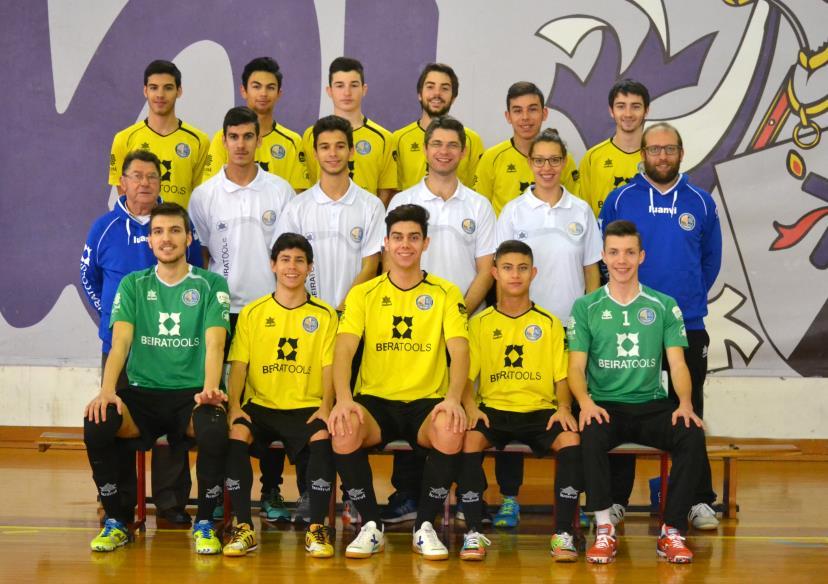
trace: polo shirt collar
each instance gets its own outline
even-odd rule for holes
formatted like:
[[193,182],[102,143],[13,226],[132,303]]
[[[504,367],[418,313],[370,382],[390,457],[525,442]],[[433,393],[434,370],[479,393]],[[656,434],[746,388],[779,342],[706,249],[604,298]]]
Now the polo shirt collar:
[[263,190],[265,181],[264,170],[256,164],[257,173],[253,180],[248,185],[242,186],[231,181],[227,176],[224,165],[221,170],[223,180],[223,187],[226,192],[233,193],[242,190],[248,190],[259,191]]
[[[563,193],[561,199],[553,206],[550,207],[554,209],[556,208],[567,209],[571,208],[573,203],[571,194],[562,186]],[[540,199],[534,194],[534,185],[528,189],[528,201],[531,208],[536,209],[546,205],[549,206],[547,202]]]
[[356,198],[356,186],[352,179],[350,180],[348,189],[343,197],[336,201],[330,198],[321,188],[321,183],[317,183],[312,190],[312,196],[315,202],[320,205],[333,204],[339,204],[352,205]]

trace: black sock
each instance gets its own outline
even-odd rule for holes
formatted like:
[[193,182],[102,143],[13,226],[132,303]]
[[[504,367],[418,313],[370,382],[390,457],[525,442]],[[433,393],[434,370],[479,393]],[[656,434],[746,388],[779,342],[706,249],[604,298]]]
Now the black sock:
[[328,511],[332,489],[332,484],[335,478],[335,471],[332,448],[330,439],[313,441],[309,443],[310,458],[307,468],[307,490],[310,500],[310,516],[312,524],[324,524]]
[[423,483],[414,530],[419,530],[424,521],[433,522],[436,516],[441,512],[456,472],[455,464],[461,459],[460,453],[452,455],[445,454],[432,448],[427,457],[424,472]]
[[93,476],[103,508],[107,517],[114,519],[126,524],[129,519],[122,504],[118,481],[119,475],[119,464],[118,460],[119,446],[116,440],[116,435],[122,423],[122,416],[117,413],[116,405],[110,404],[106,411],[106,421],[101,421],[97,423],[84,419],[84,440]]
[[358,506],[364,522],[374,521],[379,528],[381,524],[380,516],[372,481],[372,474],[366,450],[361,448],[350,454],[334,454],[336,469],[340,476],[344,487],[350,499]]
[[482,523],[483,501],[483,494],[485,490],[485,474],[482,466],[483,462],[483,452],[463,453],[461,457],[461,464],[458,482],[457,495],[458,503],[462,503],[462,509],[465,516],[465,522],[467,526],[467,531],[479,531]]
[[249,452],[249,446],[245,441],[230,439],[227,453],[225,485],[230,496],[233,510],[238,522],[252,525],[251,502],[251,494],[253,475]]
[[196,465],[196,470],[198,481],[198,502],[197,521],[211,520],[215,507],[222,501],[225,464],[227,455],[228,433],[226,412],[218,406],[201,405],[194,410],[192,418],[198,450]]
[[555,484],[555,518],[556,524],[555,529],[556,533],[573,533],[573,527],[579,494],[583,487],[583,474],[581,449],[580,445],[564,447],[555,454],[557,461]]

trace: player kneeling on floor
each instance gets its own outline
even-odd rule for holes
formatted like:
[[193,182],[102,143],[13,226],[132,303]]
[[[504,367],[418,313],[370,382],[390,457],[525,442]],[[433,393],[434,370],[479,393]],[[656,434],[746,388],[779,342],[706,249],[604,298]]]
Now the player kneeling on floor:
[[[118,440],[135,439],[141,449],[150,449],[158,437],[166,434],[171,448],[178,449],[197,445],[198,511],[193,533],[197,553],[213,554],[222,551],[211,520],[214,507],[220,501],[228,436],[224,403],[226,396],[219,389],[225,340],[229,329],[228,316],[230,298],[226,281],[220,276],[188,264],[185,255],[192,238],[188,213],[176,203],[162,203],[151,211],[148,243],[157,259],[157,266],[130,273],[123,278],[114,299],[110,321],[113,328],[112,348],[105,366],[100,393],[84,409],[84,439],[96,486],[107,517],[103,530],[90,544],[94,551],[111,551],[127,542],[127,519],[133,510],[122,508],[118,478]],[[116,382],[125,364],[130,387],[116,393]]]
[[271,253],[271,267],[276,277],[276,290],[244,307],[239,316],[230,352],[229,400],[230,440],[228,451],[226,485],[237,521],[230,542],[222,549],[225,556],[241,556],[257,547],[256,536],[252,526],[250,499],[253,477],[248,447],[255,440],[264,448],[274,440],[282,440],[292,463],[304,448],[310,450],[307,477],[311,521],[305,536],[306,551],[313,557],[328,558],[333,556],[333,526],[324,526],[335,474],[331,443],[326,424],[333,401],[332,367],[334,343],[338,320],[335,310],[323,301],[312,297],[305,291],[305,280],[312,269],[313,251],[305,236],[286,232],[277,238]]
[[[562,324],[556,317],[530,300],[528,289],[538,270],[533,265],[533,252],[526,243],[508,239],[498,247],[492,272],[497,284],[498,302],[472,318],[469,327],[471,363],[470,382],[463,399],[469,422],[464,444],[458,495],[462,502],[468,529],[460,555],[462,560],[482,560],[491,542],[479,532],[482,518],[482,496],[485,484],[483,466],[483,450],[492,446],[502,449],[511,441],[518,441],[530,446],[536,455],[541,456],[551,450],[555,451],[558,463],[555,481],[555,532],[551,541],[551,553],[557,562],[573,562],[578,558],[572,535],[572,527],[582,482],[582,465],[577,424],[571,412],[571,398],[567,383],[567,357]],[[476,399],[470,384],[479,377]]]

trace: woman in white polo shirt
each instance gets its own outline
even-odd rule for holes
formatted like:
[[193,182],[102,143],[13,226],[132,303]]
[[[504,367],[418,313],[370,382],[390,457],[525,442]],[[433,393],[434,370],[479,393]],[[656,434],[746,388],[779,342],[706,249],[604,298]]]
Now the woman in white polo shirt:
[[509,202],[503,209],[496,223],[497,244],[512,239],[523,241],[532,247],[538,274],[531,286],[530,295],[535,304],[549,310],[565,324],[568,322],[572,305],[577,298],[598,288],[600,281],[598,262],[601,257],[602,242],[599,227],[588,204],[567,191],[561,184],[561,174],[567,155],[566,147],[556,130],[546,129],[533,140],[528,155],[535,182],[523,194]]

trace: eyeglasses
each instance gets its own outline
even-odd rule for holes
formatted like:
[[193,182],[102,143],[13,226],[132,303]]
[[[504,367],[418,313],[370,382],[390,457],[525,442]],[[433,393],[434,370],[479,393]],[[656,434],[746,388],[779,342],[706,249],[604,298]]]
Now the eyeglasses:
[[644,150],[648,155],[653,156],[658,156],[662,151],[670,156],[674,156],[678,154],[681,150],[681,146],[675,145],[667,145],[663,146],[657,145],[650,146],[646,146]]
[[538,169],[542,168],[546,163],[552,168],[560,167],[564,160],[563,156],[553,156],[548,158],[540,157],[534,157],[530,158],[531,165]]
[[145,180],[150,183],[155,183],[160,181],[160,176],[154,173],[150,174],[133,173],[131,174],[125,174],[124,176],[129,179],[137,183],[141,183]]
[[427,147],[438,150],[444,147],[451,151],[458,151],[462,149],[462,145],[458,142],[449,142],[445,143],[441,141],[433,140],[427,143]]

